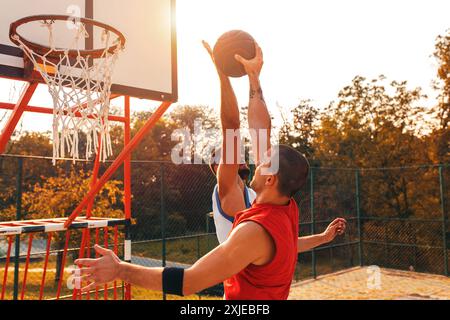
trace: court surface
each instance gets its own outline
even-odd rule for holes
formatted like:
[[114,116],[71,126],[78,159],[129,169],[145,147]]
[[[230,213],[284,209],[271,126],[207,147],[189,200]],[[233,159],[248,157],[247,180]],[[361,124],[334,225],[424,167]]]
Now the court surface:
[[316,280],[307,280],[294,283],[291,288],[289,300],[341,300],[339,299],[361,300],[450,300],[450,278],[443,276],[419,273],[415,272],[386,269],[381,268],[379,274],[375,277],[372,270],[367,267],[357,267],[318,277]]

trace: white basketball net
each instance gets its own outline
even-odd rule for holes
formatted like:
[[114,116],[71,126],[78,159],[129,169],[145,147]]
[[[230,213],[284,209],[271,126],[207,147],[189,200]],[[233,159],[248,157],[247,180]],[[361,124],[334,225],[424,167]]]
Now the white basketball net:
[[[70,49],[78,51],[77,59],[69,58],[69,50],[65,50],[56,61],[54,59],[50,60],[48,56],[56,50],[53,33],[54,21],[43,21],[42,25],[49,29],[49,46],[51,50],[44,55],[36,53],[16,37],[19,45],[34,65],[35,69],[40,73],[47,85],[53,100],[53,164],[59,158],[65,158],[67,152],[73,160],[79,159],[79,133],[83,132],[86,136],[86,145],[85,158],[89,159],[93,154],[99,152],[100,160],[104,161],[112,154],[111,141],[109,132],[110,126],[108,121],[112,80],[112,73],[116,61],[122,48],[118,37],[111,34],[108,30],[104,29],[102,36],[102,48],[105,48],[101,57],[94,59],[81,55],[80,40],[90,37],[83,23],[74,22],[75,30],[75,37]],[[114,52],[109,52],[111,47],[118,45]]]

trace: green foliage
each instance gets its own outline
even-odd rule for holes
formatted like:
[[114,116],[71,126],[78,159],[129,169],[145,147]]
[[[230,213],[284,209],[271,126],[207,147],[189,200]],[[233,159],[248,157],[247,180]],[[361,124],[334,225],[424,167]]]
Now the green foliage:
[[45,134],[33,132],[26,132],[16,140],[11,140],[8,149],[9,149],[8,153],[15,154],[25,155],[40,156],[52,156],[52,148],[48,134]]
[[[89,190],[91,177],[91,173],[81,171],[77,172],[73,171],[67,176],[63,175],[44,179],[42,183],[36,183],[30,191],[23,193],[22,200],[23,219],[34,219],[55,218],[68,216],[82,200]],[[122,207],[123,192],[121,189],[122,182],[112,180],[107,183],[96,198],[95,204],[92,210],[92,215],[99,217],[118,217],[123,216]],[[16,207],[12,205],[1,211],[0,218],[5,221],[5,217],[9,218],[15,215]]]
[[280,143],[290,145],[310,158],[314,156],[315,147],[314,146],[316,134],[316,130],[319,119],[319,110],[312,105],[310,100],[303,100],[297,107],[292,110],[293,122],[288,122],[288,120],[284,118],[284,123],[280,131]]
[[447,129],[448,127],[450,116],[450,46],[450,28],[445,35],[441,35],[437,37],[436,42],[436,49],[434,53],[434,56],[437,60],[439,64],[437,75],[438,75],[438,79],[435,83],[436,88],[440,90],[439,101],[437,116],[440,121],[440,129]]
[[436,40],[436,49],[434,53],[434,56],[439,64],[438,74],[438,78],[435,84],[435,88],[439,90],[438,103],[437,107],[430,111],[430,115],[435,119],[438,124],[429,138],[429,143],[432,148],[430,155],[435,162],[446,163],[450,162],[450,89],[450,28],[445,35],[438,36]]

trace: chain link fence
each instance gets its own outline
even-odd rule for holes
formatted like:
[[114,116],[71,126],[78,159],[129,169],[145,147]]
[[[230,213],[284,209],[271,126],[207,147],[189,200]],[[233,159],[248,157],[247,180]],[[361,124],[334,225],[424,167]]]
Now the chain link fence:
[[[357,266],[376,265],[381,267],[445,275],[449,276],[450,227],[448,221],[449,204],[450,168],[444,164],[403,168],[363,169],[312,168],[307,185],[295,196],[300,208],[300,237],[323,232],[331,221],[338,217],[344,217],[348,223],[346,234],[327,244],[305,253],[300,254],[294,280],[302,280]],[[218,245],[211,213],[211,199],[216,180],[207,165],[175,165],[168,162],[132,161],[132,262],[147,266],[189,266]],[[89,185],[93,162],[58,161],[55,167],[48,158],[0,156],[0,221],[8,221],[46,217],[50,215],[59,217],[68,216],[80,201]],[[113,182],[101,191],[93,208],[95,215],[109,217],[123,217],[123,170],[118,170],[112,178]],[[149,294],[137,289],[132,292],[135,299],[162,299],[160,294]],[[49,188],[54,188],[50,196],[56,202],[39,209],[40,200]],[[6,240],[0,238],[0,278],[3,274]],[[220,286],[206,290],[203,294],[220,296],[223,290]],[[20,242],[20,256],[25,255],[26,244]],[[109,162],[101,164],[100,176],[108,166]],[[66,177],[50,183],[49,178]],[[58,200],[58,194],[64,194]]]

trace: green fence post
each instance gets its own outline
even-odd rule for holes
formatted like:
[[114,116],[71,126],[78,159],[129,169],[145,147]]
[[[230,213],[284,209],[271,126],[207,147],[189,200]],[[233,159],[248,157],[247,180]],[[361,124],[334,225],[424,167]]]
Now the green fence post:
[[[166,267],[166,215],[165,210],[166,212],[165,203],[165,168],[164,163],[161,163],[160,166],[160,206],[161,204],[160,211],[161,226],[162,248],[162,267]],[[166,294],[163,293],[163,300],[166,300]]]
[[[310,203],[311,223],[311,234],[315,234],[315,224],[314,203],[314,168],[311,168],[310,177]],[[313,278],[317,278],[316,263],[316,257],[315,250],[313,247],[312,252],[312,270]]]
[[445,186],[443,176],[443,166],[441,165],[440,164],[439,169],[440,192],[442,219],[442,224],[443,242],[444,264],[444,271],[446,276],[449,276],[448,255],[447,253],[446,228],[447,216],[445,202],[445,193],[444,195]]
[[[22,220],[22,191],[23,169],[23,158],[18,158],[17,180],[16,181],[17,194],[16,203],[16,221]],[[18,287],[19,273],[20,239],[20,235],[15,235],[15,255],[14,259],[15,263],[14,272],[13,298],[14,300],[18,300]]]
[[356,202],[357,220],[358,236],[359,242],[358,251],[359,255],[360,267],[364,265],[363,259],[362,242],[362,237],[361,220],[360,199],[360,174],[359,169],[356,169],[355,174],[356,195]]

